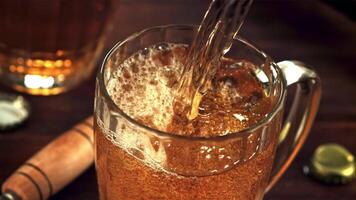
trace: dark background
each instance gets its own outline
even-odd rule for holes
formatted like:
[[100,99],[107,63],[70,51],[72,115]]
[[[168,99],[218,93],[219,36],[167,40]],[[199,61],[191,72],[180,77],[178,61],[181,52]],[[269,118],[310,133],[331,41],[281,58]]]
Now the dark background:
[[[349,200],[356,199],[356,181],[350,184],[341,186],[327,186],[314,181],[302,174],[302,166],[306,163],[317,146],[324,143],[335,142],[343,145],[356,155],[356,28],[355,15],[356,9],[354,0],[255,0],[247,19],[241,31],[242,36],[254,42],[277,61],[288,59],[297,59],[312,65],[318,72],[322,80],[323,93],[319,112],[309,138],[294,162],[279,182],[266,196],[266,200],[335,200]],[[4,181],[17,167],[52,139],[92,113],[93,109],[94,87],[94,77],[67,93],[56,96],[46,97],[26,96],[32,106],[32,115],[25,125],[13,131],[0,134],[0,182]],[[118,41],[132,33],[151,26],[174,23],[195,24],[199,23],[208,5],[209,0],[122,0],[121,5],[115,16],[115,30],[109,34],[108,48]],[[51,199],[57,200],[93,200],[98,199],[96,185],[95,171],[93,167]],[[0,91],[12,91],[1,86]]]

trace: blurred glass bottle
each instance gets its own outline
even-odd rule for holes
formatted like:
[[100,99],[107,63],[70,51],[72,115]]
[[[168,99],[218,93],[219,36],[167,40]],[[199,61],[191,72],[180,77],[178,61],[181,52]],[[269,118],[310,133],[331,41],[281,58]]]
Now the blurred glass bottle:
[[110,25],[110,19],[118,0],[4,0],[0,0],[0,81],[16,90],[36,95],[51,95],[60,93],[69,89],[85,79],[91,74],[98,58],[103,50],[105,33]]

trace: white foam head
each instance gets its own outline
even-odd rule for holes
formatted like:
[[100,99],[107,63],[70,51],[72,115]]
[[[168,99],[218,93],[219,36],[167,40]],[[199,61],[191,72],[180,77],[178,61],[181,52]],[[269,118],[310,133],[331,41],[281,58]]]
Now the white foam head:
[[164,46],[157,45],[138,52],[127,59],[117,69],[112,77],[107,84],[107,90],[117,106],[132,118],[141,120],[144,119],[149,120],[150,126],[164,131],[169,123],[170,123],[173,115],[173,106],[174,94],[170,84],[173,79],[177,79],[181,69],[182,63],[178,56],[174,54],[173,49],[185,47],[183,45],[169,44],[164,44]]

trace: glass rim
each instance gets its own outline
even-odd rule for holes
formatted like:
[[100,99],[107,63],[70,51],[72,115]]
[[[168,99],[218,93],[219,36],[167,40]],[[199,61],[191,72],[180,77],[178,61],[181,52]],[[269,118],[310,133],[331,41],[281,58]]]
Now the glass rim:
[[193,140],[201,140],[205,141],[216,140],[222,140],[229,139],[246,135],[267,124],[274,118],[277,113],[281,108],[286,95],[286,81],[283,73],[276,63],[265,53],[254,45],[253,43],[241,37],[235,35],[234,41],[241,42],[262,56],[265,60],[270,59],[271,60],[270,64],[276,71],[277,75],[281,80],[281,92],[277,100],[272,109],[269,113],[256,123],[248,127],[236,132],[232,132],[224,135],[216,135],[207,137],[201,136],[197,136],[177,135],[172,133],[159,130],[145,125],[139,122],[128,115],[117,105],[115,103],[109,94],[104,80],[105,71],[105,67],[108,61],[115,51],[123,45],[128,42],[135,39],[139,36],[152,31],[166,29],[193,30],[199,26],[194,25],[184,24],[170,24],[168,25],[156,26],[144,29],[140,31],[134,33],[130,35],[125,39],[116,43],[107,53],[104,58],[96,77],[98,84],[98,88],[101,94],[109,106],[110,112],[113,107],[117,113],[122,117],[130,123],[149,132],[154,134],[159,137],[164,137],[180,139],[192,141]]

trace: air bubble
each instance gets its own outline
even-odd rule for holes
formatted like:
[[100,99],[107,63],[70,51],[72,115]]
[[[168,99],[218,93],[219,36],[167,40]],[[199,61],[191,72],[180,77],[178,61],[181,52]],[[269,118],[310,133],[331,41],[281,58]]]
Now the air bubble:
[[166,50],[170,49],[169,48],[169,45],[166,43],[161,43],[157,45],[156,48],[161,51]]

